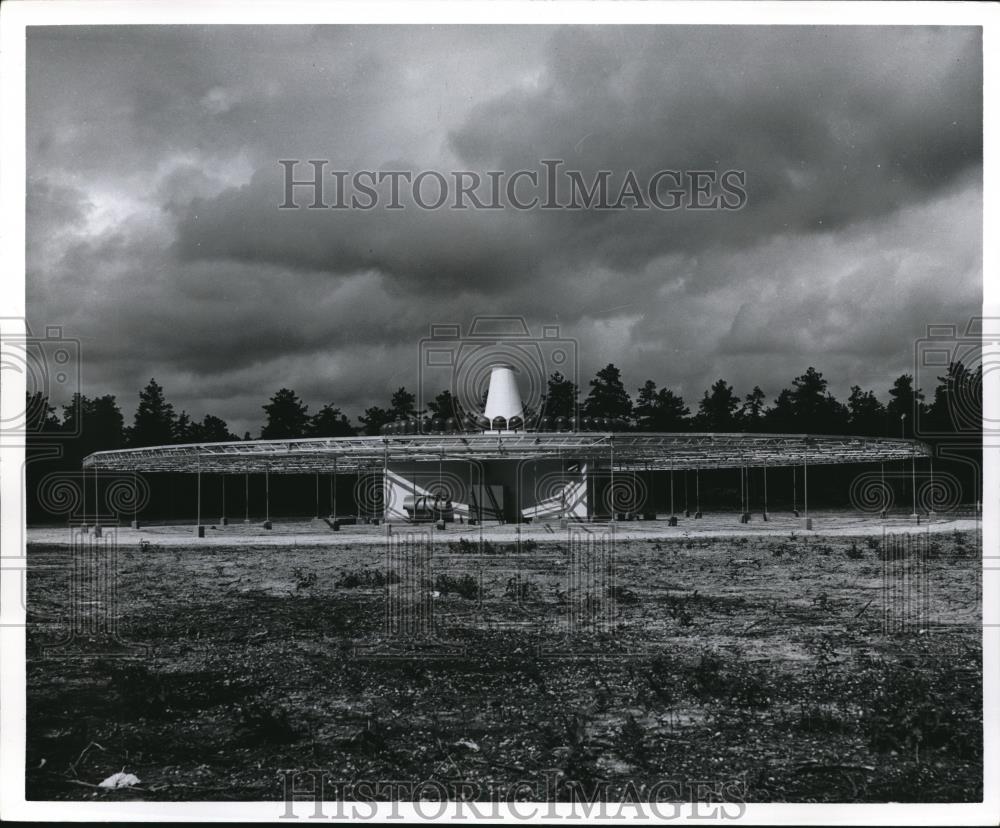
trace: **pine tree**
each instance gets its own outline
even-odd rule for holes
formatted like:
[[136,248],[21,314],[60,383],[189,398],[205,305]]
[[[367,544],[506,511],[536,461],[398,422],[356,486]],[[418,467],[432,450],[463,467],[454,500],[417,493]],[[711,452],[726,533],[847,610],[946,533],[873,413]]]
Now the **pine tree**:
[[134,418],[134,423],[129,433],[129,444],[134,447],[162,445],[171,443],[174,438],[177,418],[172,405],[165,400],[163,388],[152,378],[145,388],[140,392],[138,405]]
[[293,390],[283,388],[274,394],[269,403],[263,406],[266,414],[266,422],[261,432],[261,439],[292,439],[302,437],[309,419],[308,408],[297,396]]
[[657,390],[656,385],[652,380],[648,380],[639,390],[633,413],[637,429],[645,431],[670,432],[686,430],[690,412],[682,398],[666,388]]
[[459,422],[462,422],[464,415],[463,409],[458,399],[453,396],[450,390],[442,390],[433,400],[428,402],[427,407],[432,417],[436,417],[445,420],[452,418]]
[[197,442],[227,442],[234,441],[238,439],[235,435],[231,433],[226,422],[222,419],[211,414],[207,414],[200,423],[194,424],[193,431],[197,438]]
[[564,417],[568,420],[575,420],[578,407],[579,390],[576,384],[557,371],[548,377],[546,393],[543,397],[543,416],[550,418]]
[[632,413],[632,401],[622,382],[620,370],[613,364],[609,363],[606,367],[598,371],[594,379],[590,381],[591,390],[583,405],[583,412],[585,416],[628,420]]
[[638,391],[633,413],[635,423],[637,430],[650,431],[654,430],[653,423],[657,386],[653,380],[647,380]]
[[877,436],[884,435],[886,426],[886,408],[871,390],[864,391],[857,385],[853,385],[847,404],[849,429],[850,433],[861,436]]
[[740,405],[739,400],[732,388],[725,380],[720,378],[705,393],[699,404],[699,413],[698,417],[700,426],[706,430],[725,432],[732,431],[736,425],[736,413]]
[[756,432],[761,430],[764,423],[766,395],[760,387],[755,385],[752,391],[744,397],[744,402],[739,414],[743,427],[750,432]]
[[383,425],[394,421],[393,412],[377,406],[373,406],[366,409],[363,415],[358,418],[362,425],[364,435],[373,436],[378,435]]
[[342,411],[331,404],[326,405],[310,419],[307,429],[307,435],[311,437],[335,437],[354,436],[356,431]]
[[417,416],[415,407],[416,401],[415,395],[405,389],[405,387],[400,387],[397,391],[393,393],[390,403],[391,406],[390,411],[393,420],[403,420]]
[[913,437],[914,419],[921,418],[927,412],[923,402],[924,396],[920,389],[914,389],[912,375],[905,374],[898,377],[889,391],[890,400],[886,406],[886,412],[888,416],[888,436]]

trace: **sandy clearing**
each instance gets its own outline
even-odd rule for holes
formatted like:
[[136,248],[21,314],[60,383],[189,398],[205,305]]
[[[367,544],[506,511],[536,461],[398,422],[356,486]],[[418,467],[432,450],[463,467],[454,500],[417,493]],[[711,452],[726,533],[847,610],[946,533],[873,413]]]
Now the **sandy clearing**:
[[[800,519],[788,514],[771,514],[765,523],[757,513],[750,524],[741,524],[733,513],[706,513],[701,520],[679,516],[677,527],[670,527],[664,514],[657,520],[591,524],[571,523],[568,528],[560,528],[557,522],[538,524],[468,526],[450,523],[445,530],[437,530],[431,525],[395,524],[346,526],[336,533],[313,520],[276,521],[272,530],[263,529],[259,524],[207,525],[204,539],[195,539],[193,525],[154,525],[135,530],[127,526],[103,529],[116,532],[118,546],[139,546],[143,540],[159,546],[188,546],[194,543],[206,546],[227,546],[244,543],[260,546],[303,546],[382,545],[388,538],[418,532],[438,540],[456,541],[460,539],[507,543],[518,540],[551,541],[567,537],[570,532],[613,532],[617,540],[676,539],[757,536],[859,536],[919,532],[977,531],[982,523],[974,517],[947,515],[920,518],[919,523],[904,515],[892,516],[884,521],[877,517],[851,512],[829,510],[810,513],[814,525],[811,531],[802,530]],[[28,527],[27,544],[72,545],[81,528],[59,527]]]

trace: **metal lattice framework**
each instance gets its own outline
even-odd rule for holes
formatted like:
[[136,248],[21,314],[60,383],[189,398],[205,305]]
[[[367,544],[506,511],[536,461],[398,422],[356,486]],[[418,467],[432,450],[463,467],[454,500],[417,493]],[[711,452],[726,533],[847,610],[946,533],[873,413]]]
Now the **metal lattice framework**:
[[591,461],[616,470],[673,470],[887,462],[932,456],[931,449],[919,441],[905,439],[793,434],[700,433],[602,433],[560,432],[516,433],[487,432],[470,434],[419,435],[248,441],[162,446],[93,453],[83,460],[83,467],[97,471],[244,473],[356,472],[383,468],[385,464],[402,461],[415,462],[464,461],[472,463],[502,460],[526,461],[548,459]]

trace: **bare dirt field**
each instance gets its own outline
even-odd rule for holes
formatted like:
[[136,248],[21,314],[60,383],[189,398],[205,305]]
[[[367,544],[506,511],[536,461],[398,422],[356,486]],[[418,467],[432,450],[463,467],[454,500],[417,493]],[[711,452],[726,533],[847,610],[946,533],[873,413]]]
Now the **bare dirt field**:
[[[722,797],[760,802],[978,801],[982,791],[981,544],[973,521],[936,520],[930,527],[896,519],[891,537],[875,522],[817,514],[817,531],[801,532],[792,518],[734,527],[731,515],[675,527],[638,523],[618,527],[612,542],[600,526],[575,539],[556,527],[457,529],[434,535],[431,548],[386,546],[384,527],[362,527],[324,535],[305,523],[270,534],[243,526],[217,529],[203,542],[170,527],[118,531],[117,546],[102,558],[67,543],[68,529],[30,530],[28,539],[27,796],[32,799],[279,800],[283,795],[281,771],[316,769],[349,783],[407,780],[462,785],[476,797],[567,799],[582,790],[615,798],[631,783],[640,795],[667,779],[686,787],[706,783]],[[108,793],[93,786],[122,769],[142,780],[135,788]],[[116,619],[117,639],[101,634],[101,619]]]

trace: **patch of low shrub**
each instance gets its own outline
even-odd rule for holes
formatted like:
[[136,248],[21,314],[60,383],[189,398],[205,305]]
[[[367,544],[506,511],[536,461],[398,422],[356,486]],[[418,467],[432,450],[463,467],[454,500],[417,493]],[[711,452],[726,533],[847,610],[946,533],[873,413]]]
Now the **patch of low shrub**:
[[771,703],[771,687],[767,673],[763,668],[747,664],[734,659],[725,659],[716,652],[704,653],[690,675],[689,687],[695,697],[701,700],[718,699],[727,701],[736,706],[759,709],[768,707]]
[[467,600],[475,600],[481,597],[481,590],[479,582],[475,577],[467,573],[457,577],[446,573],[440,573],[434,581],[434,589],[443,595],[455,594]]
[[345,589],[366,588],[380,588],[390,584],[398,583],[400,579],[395,571],[383,572],[382,570],[364,569],[345,573],[335,583],[336,587]]

